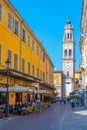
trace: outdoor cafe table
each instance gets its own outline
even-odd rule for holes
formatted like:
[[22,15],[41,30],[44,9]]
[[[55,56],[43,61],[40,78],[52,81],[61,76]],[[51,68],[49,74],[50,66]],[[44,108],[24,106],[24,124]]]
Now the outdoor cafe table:
[[22,107],[21,111],[21,115],[22,114],[24,115],[28,113],[28,109],[26,107]]

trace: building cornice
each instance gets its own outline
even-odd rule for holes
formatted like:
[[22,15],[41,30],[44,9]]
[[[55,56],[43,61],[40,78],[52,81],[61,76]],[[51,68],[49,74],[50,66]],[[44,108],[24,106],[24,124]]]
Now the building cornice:
[[64,60],[71,60],[75,61],[74,57],[73,59],[71,58],[61,58]]
[[81,70],[75,70],[75,73],[81,73]]
[[70,40],[63,40],[62,43],[64,44],[71,43],[75,44],[75,41],[73,40],[74,41]]
[[63,71],[61,70],[54,70],[54,73],[63,73]]

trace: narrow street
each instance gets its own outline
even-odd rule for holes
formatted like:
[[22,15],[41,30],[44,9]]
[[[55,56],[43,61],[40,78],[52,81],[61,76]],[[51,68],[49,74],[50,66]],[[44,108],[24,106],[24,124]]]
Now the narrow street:
[[50,108],[45,109],[42,113],[32,113],[26,116],[20,116],[14,117],[11,119],[7,121],[2,121],[4,122],[0,123],[0,130],[59,130],[60,122],[63,117],[64,114],[66,110],[66,105],[62,104],[60,105],[59,103],[56,103],[52,104]]

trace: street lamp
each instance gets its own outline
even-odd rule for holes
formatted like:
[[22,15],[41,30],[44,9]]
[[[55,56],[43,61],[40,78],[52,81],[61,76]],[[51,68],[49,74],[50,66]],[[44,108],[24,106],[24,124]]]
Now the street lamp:
[[5,110],[5,118],[8,118],[9,116],[9,110],[8,97],[8,90],[9,84],[8,83],[9,71],[9,67],[11,62],[10,62],[8,58],[6,62],[5,61],[6,65],[6,67],[7,73],[6,71],[7,77],[7,82],[6,86],[7,90],[6,93],[6,97]]
[[32,95],[32,99],[34,102],[35,96],[34,95],[34,91],[33,89]]

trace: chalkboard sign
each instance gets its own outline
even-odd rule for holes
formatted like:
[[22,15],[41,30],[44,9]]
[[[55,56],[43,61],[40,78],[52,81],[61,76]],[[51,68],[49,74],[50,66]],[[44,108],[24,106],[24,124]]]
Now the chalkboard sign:
[[36,109],[37,111],[41,110],[41,102],[36,102]]

